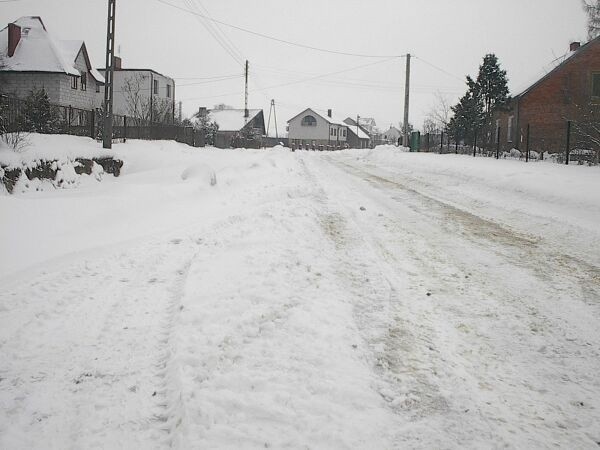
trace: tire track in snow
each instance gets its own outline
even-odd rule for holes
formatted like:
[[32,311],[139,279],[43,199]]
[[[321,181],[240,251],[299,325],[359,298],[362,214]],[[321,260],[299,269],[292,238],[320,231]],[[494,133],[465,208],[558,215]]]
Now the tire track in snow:
[[[446,439],[456,435],[457,442],[473,444],[474,434],[463,431],[479,421],[481,427],[476,434],[482,438],[482,446],[492,441],[509,445],[539,445],[550,434],[558,442],[575,442],[584,446],[596,441],[600,432],[593,424],[594,401],[589,399],[599,389],[589,372],[598,360],[594,319],[595,313],[568,300],[567,285],[580,282],[572,279],[558,285],[540,268],[551,267],[552,260],[544,261],[545,247],[523,235],[510,236],[512,232],[487,220],[489,233],[474,232],[484,219],[450,208],[450,212],[416,193],[406,192],[394,183],[383,183],[358,168],[335,164],[333,170],[358,178],[349,184],[331,173],[324,176],[343,196],[353,200],[347,215],[355,217],[358,201],[365,197],[384,213],[375,221],[362,221],[362,227],[381,255],[395,271],[404,266],[413,286],[408,286],[417,297],[412,298],[413,325],[429,324],[442,333],[434,350],[448,352],[442,356],[441,374],[446,388],[465,383],[463,395],[453,395],[453,401],[467,405],[466,416],[476,413],[457,435],[456,424],[461,422],[459,411],[451,411],[456,418],[446,420]],[[548,390],[559,387],[560,396],[566,396],[567,407],[546,397]],[[509,273],[532,283],[520,291],[511,286]],[[585,297],[586,290],[575,292],[577,300],[593,307],[598,296]],[[549,299],[557,298],[563,305],[562,315],[546,301],[540,301],[545,295]],[[481,273],[489,267],[486,258],[503,264],[496,272]],[[466,254],[480,258],[486,254],[481,267],[472,266],[474,261],[463,260]],[[374,190],[343,191],[351,185],[358,187],[368,183]],[[420,300],[423,290],[433,288],[435,292],[429,301]],[[540,267],[528,259],[528,251],[539,257]],[[517,413],[522,418],[517,422],[506,421]],[[503,339],[510,339],[516,337],[511,349]],[[406,263],[407,259],[419,264],[415,268]],[[450,323],[431,321],[437,317]],[[532,291],[537,286],[543,294]],[[501,403],[513,406],[507,410]],[[508,429],[514,435],[504,435]],[[438,444],[446,441],[440,436]],[[458,250],[462,243],[465,251]]]

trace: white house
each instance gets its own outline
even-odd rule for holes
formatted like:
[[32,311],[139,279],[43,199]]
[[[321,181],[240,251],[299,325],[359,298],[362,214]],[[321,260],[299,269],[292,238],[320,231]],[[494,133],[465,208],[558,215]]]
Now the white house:
[[[173,123],[175,115],[175,81],[169,77],[150,69],[123,68],[121,58],[116,56],[113,83],[113,112],[118,115],[124,115],[144,121],[168,123]],[[106,69],[102,68],[98,70],[104,75]]]
[[382,134],[383,139],[385,143],[390,144],[399,145],[399,140],[402,136],[403,138],[403,133],[395,127],[390,125],[390,128]]
[[47,30],[40,16],[25,16],[11,23],[0,31],[0,92],[20,98],[25,98],[34,89],[44,89],[48,95],[50,102],[54,104],[89,110],[100,106],[103,99],[104,80],[101,74],[93,68],[84,42],[80,40],[72,41],[57,40]]
[[288,121],[288,136],[290,146],[305,146],[314,147],[322,145],[325,146],[332,146],[336,148],[343,148],[347,146],[348,132],[348,126],[344,123],[344,119],[340,118],[334,117],[331,108],[326,115],[322,115],[310,108],[308,108]]

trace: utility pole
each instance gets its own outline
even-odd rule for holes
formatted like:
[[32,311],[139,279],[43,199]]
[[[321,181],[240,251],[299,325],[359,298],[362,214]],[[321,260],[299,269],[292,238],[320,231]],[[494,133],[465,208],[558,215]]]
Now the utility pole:
[[406,55],[406,76],[405,93],[404,116],[404,128],[403,132],[404,136],[404,143],[403,143],[405,147],[409,146],[409,110],[410,88],[410,71],[411,55],[410,53]]
[[249,116],[248,101],[248,78],[249,64],[248,60],[246,60],[245,67],[245,108],[244,117],[246,120]]
[[361,144],[359,134],[359,123],[360,117],[361,116],[357,115],[356,124],[356,129],[357,129],[356,133],[359,145]]
[[278,132],[276,114],[276,110],[275,101],[276,100],[272,99],[272,103],[274,119],[275,129],[276,135],[276,139],[278,139]]
[[116,0],[108,0],[107,44],[105,71],[105,90],[104,101],[105,115],[103,123],[103,148],[108,149],[112,149],[113,119],[113,89],[114,67],[115,24],[115,20]]

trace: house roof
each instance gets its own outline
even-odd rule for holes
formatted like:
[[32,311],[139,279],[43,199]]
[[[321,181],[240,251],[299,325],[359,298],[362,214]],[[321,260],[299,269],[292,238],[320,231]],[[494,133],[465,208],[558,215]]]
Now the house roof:
[[358,129],[358,134],[357,131],[356,121],[355,120],[349,117],[344,120],[344,124],[348,125],[348,129],[355,135],[356,135],[361,139],[371,139],[369,135],[360,124],[360,120],[359,122]]
[[332,117],[331,117],[317,113],[314,109],[308,108],[303,111],[287,121],[288,123],[292,121],[298,117],[305,114],[309,112],[320,117],[324,120],[330,124],[335,125],[348,126],[344,121],[344,119],[332,113]]
[[[144,68],[116,68],[115,67],[114,72],[150,72],[156,75],[166,78],[170,80],[175,84],[175,83],[174,79],[152,69]],[[100,67],[102,68],[97,68],[97,71],[101,72],[105,72],[107,68],[103,67]]]
[[21,38],[12,57],[8,57],[8,26],[0,31],[0,54],[5,65],[0,70],[5,71],[30,72],[49,72],[64,73],[72,75],[81,75],[75,66],[75,61],[82,50],[91,74],[96,80],[103,83],[104,79],[96,70],[92,69],[84,42],[80,41],[62,41],[54,39],[47,31],[42,19],[37,16],[24,16],[12,23],[21,28]]
[[248,118],[244,117],[245,109],[225,109],[223,110],[208,110],[211,119],[219,125],[219,131],[239,131],[245,127],[247,123],[254,119],[257,115],[261,113],[262,109],[250,109]]
[[529,82],[524,88],[517,90],[518,94],[513,97],[515,98],[524,96],[544,81],[549,78],[571,60],[573,57],[578,56],[589,49],[594,45],[600,44],[600,36],[598,36],[574,51],[570,51],[556,59],[543,68],[542,72],[537,74],[533,82]]
[[[359,138],[362,139],[370,140],[370,136],[359,126],[358,127],[354,126],[348,126],[348,130]],[[357,132],[358,129],[358,134]]]

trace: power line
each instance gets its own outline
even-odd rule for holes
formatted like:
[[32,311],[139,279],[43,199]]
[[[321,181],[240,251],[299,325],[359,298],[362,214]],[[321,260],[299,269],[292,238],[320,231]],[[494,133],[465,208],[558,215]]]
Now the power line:
[[198,16],[218,24],[246,33],[266,39],[272,40],[281,43],[306,49],[327,53],[348,56],[368,58],[396,58],[406,56],[404,55],[377,55],[346,52],[338,51],[316,47],[271,36],[245,28],[214,19],[206,15],[175,5],[164,0],[155,0],[160,3],[190,14]]
[[447,75],[460,81],[464,83],[464,79],[455,75],[436,65],[427,61],[422,58],[417,56],[412,56],[415,58],[435,69]]
[[[194,15],[195,19],[204,27],[215,40],[231,57],[238,65],[243,65],[242,61],[232,48],[230,48],[227,44],[222,38],[212,27],[212,25],[209,21],[208,17],[200,13],[189,10],[184,10]],[[197,4],[193,4],[188,0],[184,0],[184,2],[188,7],[195,8]],[[174,5],[170,5],[179,9],[183,9]],[[207,19],[206,21],[201,18]]]
[[[264,91],[268,89],[273,89],[302,83],[323,78],[330,76],[348,72],[388,62],[392,60],[397,59],[397,57],[388,57],[388,58],[378,61],[360,65],[337,71],[327,73],[285,83],[283,83],[267,87],[268,88],[254,90],[249,92]],[[231,92],[233,93],[221,94],[213,96],[182,99],[186,101],[191,100],[204,99],[222,97],[233,95],[237,95],[241,92]]]

